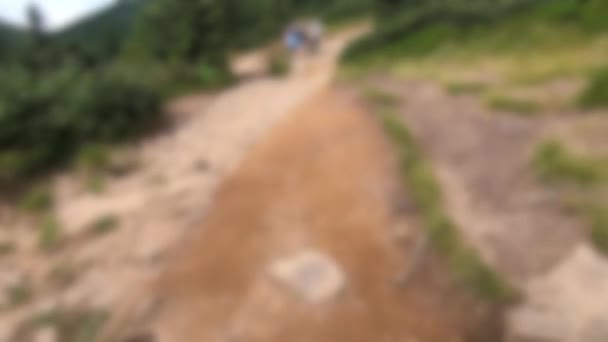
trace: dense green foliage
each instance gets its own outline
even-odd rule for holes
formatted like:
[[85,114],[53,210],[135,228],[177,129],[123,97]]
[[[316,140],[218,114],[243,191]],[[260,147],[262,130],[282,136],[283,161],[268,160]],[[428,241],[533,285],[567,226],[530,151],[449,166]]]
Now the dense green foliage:
[[74,55],[86,60],[90,63],[98,62],[111,59],[119,54],[129,35],[135,21],[143,10],[146,0],[123,0],[117,2],[111,6],[89,17],[85,18],[55,34],[55,39],[57,43]]
[[608,107],[608,68],[605,68],[592,75],[590,82],[579,98],[579,103],[585,108]]
[[378,0],[377,12],[379,17],[377,30],[373,34],[353,45],[346,54],[346,58],[351,60],[369,57],[374,54],[381,54],[395,57],[411,55],[421,55],[433,51],[445,43],[475,40],[493,30],[506,28],[507,37],[498,43],[536,44],[528,39],[527,33],[532,26],[545,25],[573,26],[590,33],[608,29],[608,23],[604,15],[608,10],[608,2],[604,0],[506,0],[497,1],[477,0],[432,1],[426,0]]
[[9,54],[22,44],[24,40],[25,32],[21,31],[18,29],[8,24],[4,23],[0,21],[0,63],[1,63],[7,60]]
[[39,76],[18,68],[5,70],[1,77],[11,82],[0,82],[0,184],[8,183],[33,174],[49,165],[61,162],[71,155],[80,146],[96,142],[112,142],[124,139],[141,130],[156,118],[160,111],[160,98],[157,92],[146,84],[117,67],[110,67],[88,72],[72,68],[65,68]]

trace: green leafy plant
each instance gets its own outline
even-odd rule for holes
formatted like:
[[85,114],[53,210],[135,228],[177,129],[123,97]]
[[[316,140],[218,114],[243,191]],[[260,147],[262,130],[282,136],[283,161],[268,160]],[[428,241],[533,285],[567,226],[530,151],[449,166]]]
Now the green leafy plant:
[[488,100],[488,104],[491,108],[496,110],[512,112],[518,114],[525,115],[529,115],[537,113],[542,109],[539,104],[533,101],[525,99],[520,99],[512,97],[501,95],[493,95]]
[[119,220],[117,216],[111,215],[105,215],[100,218],[91,224],[89,228],[90,232],[96,235],[103,235],[111,232],[118,228],[119,224]]
[[581,106],[588,109],[603,107],[608,107],[608,67],[595,72],[592,76],[587,86],[580,95],[578,101]]
[[61,239],[62,229],[60,224],[54,217],[50,217],[45,218],[41,225],[39,229],[39,246],[43,251],[50,252],[54,250],[59,246]]
[[50,209],[53,205],[53,199],[51,193],[47,187],[34,187],[27,192],[21,199],[19,204],[20,208],[29,212],[38,213],[44,212]]

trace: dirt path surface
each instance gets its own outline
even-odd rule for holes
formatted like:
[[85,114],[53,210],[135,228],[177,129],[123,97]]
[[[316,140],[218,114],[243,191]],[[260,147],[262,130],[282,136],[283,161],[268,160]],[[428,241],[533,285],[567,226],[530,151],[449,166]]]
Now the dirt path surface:
[[[463,293],[436,260],[427,260],[415,282],[402,289],[394,282],[408,264],[407,249],[396,243],[395,232],[400,229],[402,235],[412,237],[419,228],[399,214],[395,208],[401,194],[392,151],[374,120],[365,113],[351,95],[340,91],[329,91],[302,108],[287,122],[279,127],[253,151],[237,171],[221,188],[204,224],[179,251],[157,289],[162,305],[149,326],[160,341],[460,341],[470,338],[484,308]],[[343,275],[343,289],[320,303],[311,303],[272,276],[270,270],[273,263],[312,249],[329,257]],[[467,316],[461,315],[463,306],[472,314]]]
[[590,246],[585,225],[565,207],[559,193],[539,183],[531,166],[532,156],[538,144],[555,135],[571,136],[563,129],[569,125],[571,133],[577,126],[571,116],[566,126],[560,118],[538,118],[522,117],[509,113],[493,112],[474,96],[450,96],[438,85],[424,81],[389,81],[385,79],[371,81],[377,86],[399,96],[403,101],[400,114],[433,164],[441,184],[449,211],[467,238],[488,261],[522,291],[525,301],[512,310],[509,320],[509,341],[587,342],[608,340],[608,316],[598,303],[605,303],[608,298],[608,261]]

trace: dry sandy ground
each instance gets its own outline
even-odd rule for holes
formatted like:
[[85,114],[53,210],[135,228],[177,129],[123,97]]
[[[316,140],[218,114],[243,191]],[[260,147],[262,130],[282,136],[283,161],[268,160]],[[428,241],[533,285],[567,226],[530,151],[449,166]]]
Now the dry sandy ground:
[[[398,211],[399,204],[405,200],[392,151],[376,122],[350,94],[344,91],[330,90],[303,107],[259,145],[220,189],[204,223],[176,253],[152,295],[162,303],[142,329],[152,331],[159,341],[424,341],[442,342],[472,340],[488,341],[489,336],[478,336],[481,317],[488,318],[486,308],[475,301],[451,279],[450,273],[439,260],[429,255],[414,281],[404,288],[394,282],[409,265],[408,248],[419,229],[412,216]],[[345,272],[347,288],[335,298],[319,304],[310,304],[271,278],[268,273],[269,265],[275,260],[311,249],[317,250],[332,257]],[[395,237],[397,232],[406,239],[401,244]]]

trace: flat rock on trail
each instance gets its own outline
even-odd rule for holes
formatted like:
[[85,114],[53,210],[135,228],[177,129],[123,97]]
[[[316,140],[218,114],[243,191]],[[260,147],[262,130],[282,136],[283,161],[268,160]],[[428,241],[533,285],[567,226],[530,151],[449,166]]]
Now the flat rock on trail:
[[[162,341],[435,341],[439,342],[460,341],[469,338],[478,314],[484,309],[461,290],[438,262],[427,261],[416,280],[406,288],[397,287],[395,280],[408,265],[406,249],[393,238],[391,228],[401,226],[415,234],[416,226],[397,213],[394,204],[400,191],[396,165],[391,148],[374,119],[366,113],[352,95],[343,91],[331,90],[309,102],[259,144],[234,173],[221,187],[202,227],[178,251],[153,293],[163,303],[147,326]],[[322,303],[312,304],[269,276],[268,268],[276,261],[308,250],[315,250],[333,260],[344,274],[344,290]],[[470,315],[462,315],[464,307]]]

